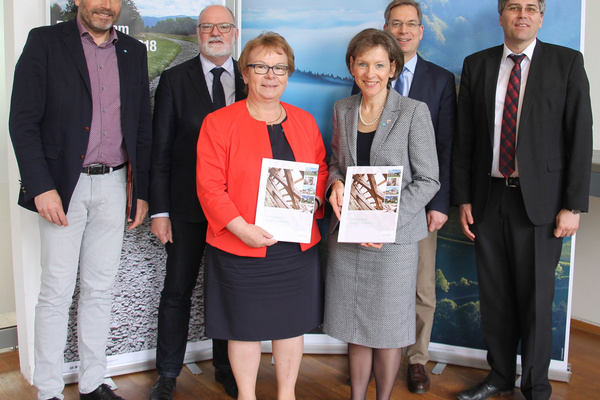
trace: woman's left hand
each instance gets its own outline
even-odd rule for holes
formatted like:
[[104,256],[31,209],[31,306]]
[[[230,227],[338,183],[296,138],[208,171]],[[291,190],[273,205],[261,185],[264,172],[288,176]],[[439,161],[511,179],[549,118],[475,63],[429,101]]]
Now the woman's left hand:
[[377,249],[381,249],[383,245],[383,243],[361,243],[361,246],[373,248]]

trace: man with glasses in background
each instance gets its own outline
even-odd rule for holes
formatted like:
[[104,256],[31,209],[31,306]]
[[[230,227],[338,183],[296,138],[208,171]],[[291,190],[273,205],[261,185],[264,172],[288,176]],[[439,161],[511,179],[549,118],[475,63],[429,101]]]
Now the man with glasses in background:
[[[226,7],[214,5],[205,8],[200,14],[198,20],[197,35],[200,54],[189,60],[162,73],[155,97],[150,195],[151,231],[166,247],[167,254],[166,275],[159,306],[157,353],[157,371],[159,376],[150,396],[150,400],[170,400],[182,367],[187,343],[192,294],[197,280],[205,246],[207,222],[197,198],[196,183],[196,151],[199,132],[204,119],[209,113],[244,98],[244,84],[236,62],[231,55],[238,34],[233,13]],[[229,396],[237,398],[238,389],[229,362],[227,349],[228,343],[224,340],[213,340],[213,363],[216,380],[221,383]]]
[[394,0],[385,9],[385,22],[384,29],[389,30],[396,38],[404,56],[404,67],[402,73],[392,85],[400,94],[426,103],[430,111],[435,133],[439,168],[440,189],[426,207],[429,236],[419,242],[419,256],[417,278],[416,305],[416,343],[407,347],[408,366],[407,381],[409,390],[414,393],[424,393],[429,390],[430,380],[425,366],[429,359],[428,348],[430,341],[436,304],[435,285],[435,267],[437,243],[437,233],[447,221],[450,210],[450,168],[452,141],[455,125],[456,99],[456,88],[454,75],[445,69],[420,57],[417,53],[420,42],[423,37],[422,13],[419,3],[413,0]]
[[504,44],[473,54],[465,59],[458,100],[457,129],[454,142],[452,165],[452,182],[453,200],[460,205],[460,221],[464,234],[474,241],[479,287],[481,318],[490,372],[484,381],[458,394],[459,400],[481,400],[494,396],[512,394],[515,386],[517,348],[521,344],[522,365],[521,390],[526,399],[549,399],[553,392],[547,375],[552,353],[552,307],[555,283],[555,271],[560,258],[563,238],[573,235],[578,229],[581,213],[588,210],[592,149],[592,117],[589,87],[581,53],[567,48],[540,42],[536,36],[542,25],[545,8],[545,0],[498,0],[499,21],[504,31]]

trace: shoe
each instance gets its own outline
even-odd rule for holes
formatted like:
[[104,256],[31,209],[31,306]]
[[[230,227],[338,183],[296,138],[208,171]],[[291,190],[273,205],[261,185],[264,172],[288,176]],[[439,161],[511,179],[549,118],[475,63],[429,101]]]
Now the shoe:
[[175,388],[176,384],[176,378],[170,378],[159,375],[158,379],[154,386],[150,395],[150,400],[173,400],[173,392]]
[[237,399],[238,395],[238,390],[234,375],[231,370],[215,369],[215,377],[216,381],[222,384],[224,388],[226,393],[232,398]]
[[460,392],[457,397],[460,400],[484,400],[489,398],[493,396],[505,396],[512,395],[514,391],[512,388],[508,389],[502,389],[496,386],[494,386],[486,382],[482,382],[475,385],[470,388]]
[[47,400],[61,400],[59,398],[55,397],[51,398]]
[[90,393],[84,394],[80,393],[80,400],[124,400],[123,398],[116,395],[107,384],[101,384],[97,389]]
[[428,373],[424,365],[416,363],[418,364],[409,364],[408,368],[407,379],[408,389],[413,393],[425,393],[429,391],[430,387],[430,381]]

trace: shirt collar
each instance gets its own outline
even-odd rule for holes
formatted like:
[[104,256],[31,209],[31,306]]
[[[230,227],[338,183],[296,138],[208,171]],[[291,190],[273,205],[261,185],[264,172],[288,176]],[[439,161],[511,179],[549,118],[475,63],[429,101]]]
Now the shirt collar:
[[405,63],[404,66],[409,72],[414,75],[414,70],[415,72],[418,56],[415,55],[415,56]]
[[[93,41],[93,38],[87,29],[83,24],[79,18],[79,16],[74,17],[76,20],[80,35],[80,37],[87,37],[91,40]],[[110,29],[110,34],[108,38],[105,42],[106,43],[111,43],[115,44],[118,40],[118,37],[116,31],[113,26]]]
[[[211,61],[206,58],[201,52],[199,55],[204,74],[210,73],[212,69],[218,66]],[[233,61],[231,55],[224,64],[219,67],[223,67],[227,73],[232,76],[234,75],[234,66]]]
[[[537,42],[537,39],[535,39],[528,47],[524,49],[524,51],[519,54],[524,54],[531,62],[533,55]],[[503,45],[503,50],[502,61],[505,61],[509,55],[514,54],[515,54],[513,51],[508,48],[506,44]]]

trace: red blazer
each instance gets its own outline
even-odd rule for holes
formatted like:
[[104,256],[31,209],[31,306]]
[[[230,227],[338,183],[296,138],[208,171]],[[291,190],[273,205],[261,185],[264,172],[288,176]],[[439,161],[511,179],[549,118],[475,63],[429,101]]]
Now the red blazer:
[[[202,125],[197,147],[197,189],[200,202],[208,221],[207,243],[224,251],[241,256],[262,257],[266,256],[266,248],[253,248],[246,245],[236,236],[226,229],[226,225],[237,216],[241,216],[249,223],[254,223],[255,219],[262,158],[272,158],[271,145],[266,124],[252,118],[247,111],[245,99],[209,114]],[[323,199],[327,175],[326,152],[320,132],[314,118],[308,112],[283,102],[287,117],[283,125],[284,132],[294,154],[296,161],[320,164],[316,195]],[[322,218],[325,210],[321,206],[314,215],[311,239],[310,244],[300,244],[303,251],[320,242],[320,235],[316,222],[316,218]]]

